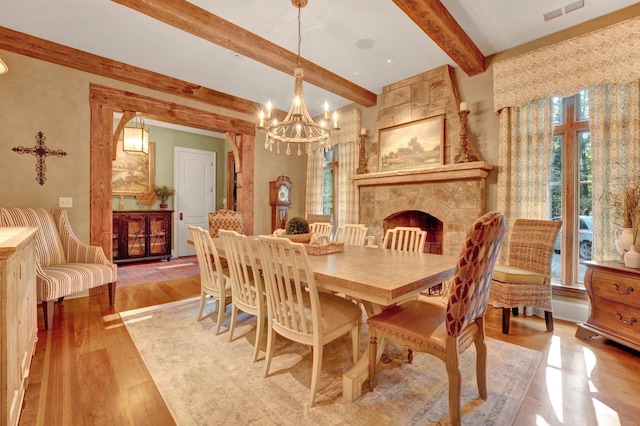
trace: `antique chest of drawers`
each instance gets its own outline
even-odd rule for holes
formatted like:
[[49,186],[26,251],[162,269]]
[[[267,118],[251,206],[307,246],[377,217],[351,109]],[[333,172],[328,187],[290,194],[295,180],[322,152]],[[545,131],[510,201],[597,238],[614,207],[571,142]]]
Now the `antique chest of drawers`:
[[616,261],[594,262],[583,262],[588,267],[585,276],[585,286],[590,300],[591,308],[589,317],[587,321],[578,325],[576,337],[587,339],[596,335],[601,335],[636,350],[640,350],[640,270],[627,268]]

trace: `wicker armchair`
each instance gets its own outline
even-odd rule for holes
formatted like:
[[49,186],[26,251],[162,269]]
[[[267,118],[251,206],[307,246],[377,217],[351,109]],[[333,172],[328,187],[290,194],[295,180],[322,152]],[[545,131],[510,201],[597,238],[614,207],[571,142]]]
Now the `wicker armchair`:
[[224,209],[222,209],[208,213],[209,231],[212,238],[217,238],[220,229],[237,231],[240,235],[244,233],[242,214],[236,211]]
[[516,219],[510,238],[507,265],[495,265],[490,293],[490,300],[502,307],[502,334],[508,334],[511,310],[517,315],[517,307],[528,307],[537,308],[545,311],[545,319],[547,331],[553,331],[553,323],[551,295],[551,265],[554,246],[562,221],[523,219]]

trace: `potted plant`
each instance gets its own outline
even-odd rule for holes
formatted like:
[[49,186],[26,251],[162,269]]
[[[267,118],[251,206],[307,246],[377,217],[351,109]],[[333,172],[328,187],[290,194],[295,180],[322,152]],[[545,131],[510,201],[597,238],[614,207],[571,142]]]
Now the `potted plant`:
[[286,234],[283,235],[295,242],[309,243],[311,236],[309,232],[309,227],[308,223],[304,218],[300,217],[292,217],[287,223],[285,228]]
[[169,206],[166,202],[169,196],[175,195],[175,189],[167,186],[168,185],[157,186],[153,185],[153,190],[155,194],[160,201],[160,209],[165,209]]

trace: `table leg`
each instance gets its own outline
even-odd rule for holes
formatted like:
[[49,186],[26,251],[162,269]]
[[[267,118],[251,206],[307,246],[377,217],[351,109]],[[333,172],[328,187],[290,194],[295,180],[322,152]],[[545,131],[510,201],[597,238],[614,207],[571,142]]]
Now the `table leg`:
[[[343,374],[343,397],[350,402],[357,400],[362,394],[362,387],[368,378],[369,372],[369,345],[367,341],[366,347],[364,352],[352,368]],[[381,306],[368,302],[363,302],[367,316],[371,316],[380,312],[384,309]],[[378,340],[376,362],[379,362],[386,348],[386,338],[380,337]]]

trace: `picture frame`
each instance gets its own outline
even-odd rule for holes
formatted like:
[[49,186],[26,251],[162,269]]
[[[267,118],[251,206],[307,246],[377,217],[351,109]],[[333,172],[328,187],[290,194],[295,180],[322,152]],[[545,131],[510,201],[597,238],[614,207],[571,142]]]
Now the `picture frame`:
[[132,153],[123,151],[123,140],[118,140],[117,147],[116,158],[113,162],[112,169],[112,195],[129,195],[133,196],[147,191],[154,185],[155,169],[155,142],[149,142],[149,154],[137,153]]
[[378,170],[382,172],[407,169],[427,168],[443,164],[444,160],[444,115],[439,115],[379,130],[379,141]]

